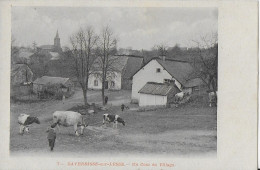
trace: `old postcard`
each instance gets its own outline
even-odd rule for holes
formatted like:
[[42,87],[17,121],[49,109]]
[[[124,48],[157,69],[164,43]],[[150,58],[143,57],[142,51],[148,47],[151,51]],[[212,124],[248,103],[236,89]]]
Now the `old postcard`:
[[185,2],[169,1],[91,1],[87,2],[79,1],[42,1],[31,3],[34,1],[2,2],[0,13],[1,41],[1,90],[2,118],[0,123],[2,137],[1,151],[5,156],[0,162],[0,169],[177,169],[257,169],[257,117],[258,31],[257,2],[214,1],[210,2],[190,1]]

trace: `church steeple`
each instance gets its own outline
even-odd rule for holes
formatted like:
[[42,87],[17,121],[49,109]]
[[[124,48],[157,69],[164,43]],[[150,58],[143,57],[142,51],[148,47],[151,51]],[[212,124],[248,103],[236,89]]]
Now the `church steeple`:
[[58,51],[56,52],[61,51],[60,39],[59,36],[58,31],[57,29],[56,35],[54,39],[54,43],[55,51]]
[[57,29],[56,36],[55,38],[59,38],[58,30]]

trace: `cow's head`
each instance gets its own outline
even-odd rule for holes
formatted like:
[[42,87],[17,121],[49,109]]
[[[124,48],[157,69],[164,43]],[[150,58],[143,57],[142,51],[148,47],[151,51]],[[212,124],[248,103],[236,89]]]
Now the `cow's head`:
[[125,127],[125,121],[120,117],[118,117],[117,120],[118,122],[123,124]]
[[51,128],[55,128],[57,126],[58,122],[51,124]]
[[40,124],[40,122],[37,116],[36,118],[35,116],[34,121],[35,123]]
[[86,123],[86,119],[82,119],[82,122],[80,126],[81,131],[81,135],[83,135],[84,131],[84,130],[88,125],[88,123]]
[[25,132],[29,133],[29,127],[27,126],[25,126],[24,129]]

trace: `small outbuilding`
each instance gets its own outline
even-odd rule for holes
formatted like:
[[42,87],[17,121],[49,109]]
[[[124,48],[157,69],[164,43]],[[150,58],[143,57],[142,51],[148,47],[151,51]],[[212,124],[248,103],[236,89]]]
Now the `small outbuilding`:
[[139,91],[138,93],[140,94],[139,106],[167,106],[174,98],[175,94],[179,93],[180,92],[179,88],[175,85],[171,84],[163,83],[147,82]]
[[74,91],[74,85],[72,81],[68,78],[58,77],[42,76],[44,77],[38,78],[33,82],[33,92],[38,94],[41,93],[46,92],[51,93],[54,95],[58,93],[61,93],[66,96],[70,96]]

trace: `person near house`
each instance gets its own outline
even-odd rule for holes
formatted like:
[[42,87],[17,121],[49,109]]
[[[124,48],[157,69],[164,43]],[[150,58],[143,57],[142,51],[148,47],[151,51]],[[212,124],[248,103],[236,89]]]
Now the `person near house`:
[[123,112],[126,106],[123,104],[121,106],[121,111]]
[[108,100],[108,96],[105,96],[104,100],[105,98],[105,106],[107,104]]
[[55,145],[56,135],[55,129],[54,129],[57,124],[57,123],[53,124],[51,126],[46,132],[48,132],[47,138],[49,143],[50,150],[53,151],[54,145]]
[[63,94],[62,99],[63,105],[65,101],[65,94],[64,96]]

